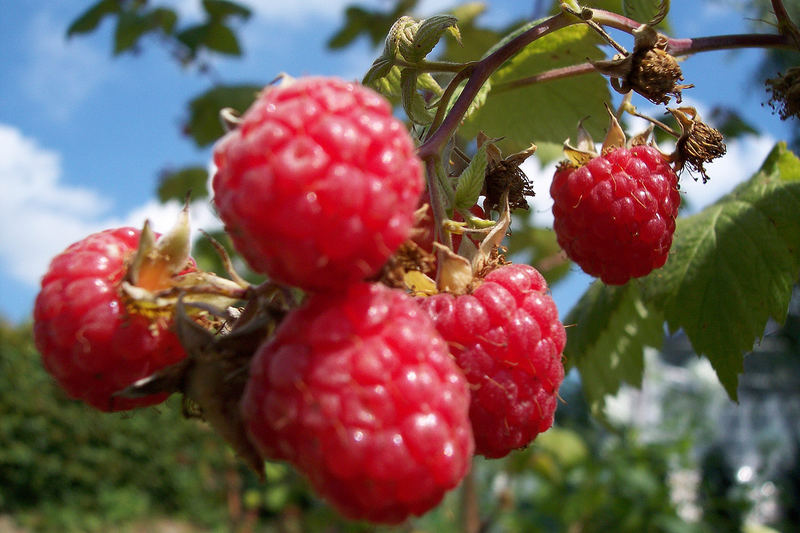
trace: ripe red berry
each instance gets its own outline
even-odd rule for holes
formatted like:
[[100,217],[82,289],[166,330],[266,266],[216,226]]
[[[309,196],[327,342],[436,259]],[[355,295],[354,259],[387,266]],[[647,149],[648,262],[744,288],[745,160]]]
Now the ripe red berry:
[[[182,359],[185,353],[175,334],[168,330],[165,321],[128,312],[120,294],[120,284],[126,273],[127,264],[136,251],[141,231],[131,228],[119,228],[96,233],[72,245],[53,259],[44,277],[34,306],[34,338],[46,369],[69,395],[103,411],[119,411],[163,402],[167,395],[159,394],[136,399],[118,398],[111,395],[159,369]],[[159,275],[150,275],[149,279],[158,279]]]
[[623,284],[633,277],[640,277],[665,264],[671,246],[680,200],[677,175],[657,150],[651,146],[641,145],[630,148],[615,148],[605,155],[596,157],[581,167],[563,165],[556,171],[550,190],[553,201],[554,228],[560,246],[586,273],[601,278],[606,284]]
[[470,416],[476,444],[475,453],[494,458],[503,457],[513,450],[527,445],[540,433],[551,427],[557,403],[557,392],[565,374],[561,359],[566,341],[566,335],[553,300],[548,294],[545,280],[537,270],[527,265],[509,264],[490,272],[476,289],[464,295],[441,293],[419,300],[420,305],[430,314],[471,386]]
[[307,476],[318,492],[349,518],[388,523],[400,522],[410,515],[420,515],[438,504],[446,491],[455,487],[466,473],[472,460],[473,442],[468,417],[469,392],[465,378],[448,353],[447,346],[426,315],[411,298],[401,292],[378,284],[356,283],[340,293],[318,293],[284,319],[272,338],[257,351],[251,366],[249,379],[241,404],[249,433],[265,458],[288,460]]
[[224,137],[215,150],[214,202],[235,246],[253,268],[279,282],[311,290],[335,288],[373,275],[409,235],[417,202],[423,187],[421,164],[415,153],[414,144],[404,125],[393,116],[390,102],[369,88],[332,78],[313,77],[295,80],[284,85],[267,88],[244,115],[238,128]]

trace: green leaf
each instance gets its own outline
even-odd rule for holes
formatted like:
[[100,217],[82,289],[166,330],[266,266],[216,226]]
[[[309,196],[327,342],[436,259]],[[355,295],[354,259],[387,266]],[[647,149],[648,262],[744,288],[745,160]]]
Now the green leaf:
[[202,43],[205,47],[216,52],[229,55],[241,55],[241,49],[235,32],[227,26],[221,23],[210,23],[207,28],[207,32]]
[[[335,33],[329,40],[327,44],[328,48],[333,49],[340,49],[346,47],[351,43],[363,32],[369,33],[369,24],[371,20],[370,13],[359,6],[348,6],[345,11],[345,25]],[[374,41],[373,44],[378,44]]]
[[417,91],[417,81],[418,71],[410,68],[404,68],[401,73],[401,101],[406,114],[411,121],[417,124],[423,125],[430,124],[433,118],[433,114],[427,107],[424,99]]
[[174,199],[183,202],[186,198],[186,194],[191,193],[191,199],[203,198],[208,196],[207,185],[208,175],[208,171],[205,167],[199,166],[192,166],[173,171],[167,171],[161,175],[158,190],[158,197],[162,204]]
[[365,86],[374,87],[377,85],[379,79],[388,75],[394,64],[393,59],[385,56],[381,56],[376,59],[362,80],[362,82]]
[[645,292],[649,301],[658,302],[672,331],[684,329],[696,353],[707,356],[730,397],[736,399],[738,374],[743,371],[743,353],[751,350],[755,341],[762,336],[769,317],[782,323],[786,314],[792,290],[800,269],[800,161],[782,143],[774,148],[758,173],[717,202],[696,215],[679,219],[670,256],[664,267],[645,278]]
[[121,4],[116,0],[102,0],[94,4],[71,23],[67,30],[67,38],[75,34],[86,33],[94,31],[105,16],[115,13],[121,12]]
[[[578,121],[587,117],[583,124],[596,137],[601,138],[608,119],[604,103],[611,100],[606,80],[598,74],[592,73],[577,77],[512,87],[507,84],[558,67],[584,63],[587,57],[600,58],[602,54],[597,46],[597,38],[587,27],[575,25],[540,38],[508,61],[490,77],[491,89],[484,104],[465,120],[460,134],[471,139],[482,129],[489,137],[506,137],[502,146],[503,152],[516,152],[529,146],[531,142],[561,142],[576,135]],[[532,27],[536,23],[530,23],[507,37],[501,43]]]
[[[487,98],[491,91],[491,80],[486,80],[470,103],[464,115],[464,120],[465,120],[476,112],[479,108],[485,104]],[[448,104],[448,111],[452,108],[466,85],[467,80],[462,81],[453,93]]]
[[622,5],[623,14],[627,17],[643,24],[648,22],[654,18],[659,13],[663,0],[623,0]]
[[458,178],[455,193],[455,205],[456,209],[469,209],[475,205],[483,187],[487,163],[486,145],[485,144],[480,147],[472,158],[469,164],[462,172]]
[[245,111],[255,99],[262,86],[258,85],[225,85],[215,87],[192,99],[189,104],[189,118],[185,127],[186,132],[198,146],[203,147],[213,142],[225,133],[219,118],[219,113],[221,109],[228,107],[232,108],[241,113]]
[[141,14],[131,11],[121,13],[118,18],[114,38],[114,54],[118,55],[134,47],[142,36],[149,32],[160,31],[165,34],[171,34],[177,22],[177,16],[174,11],[164,8],[157,8]]
[[114,36],[114,47],[113,51],[114,55],[118,55],[134,47],[142,36],[150,29],[145,18],[133,12],[122,12],[118,18]]
[[198,50],[202,47],[221,53],[231,55],[241,55],[241,50],[235,33],[228,27],[221,23],[212,21],[206,23],[190,26],[179,33],[176,37],[189,48],[192,54],[196,54]]
[[372,81],[368,86],[374,89],[384,96],[392,100],[396,100],[402,94],[401,79],[401,69],[396,65],[390,68],[386,75],[385,75]]
[[661,347],[664,337],[663,316],[656,308],[646,306],[642,299],[637,284],[631,283],[621,286],[608,286],[597,280],[587,291],[563,321],[567,326],[568,337],[565,353],[567,366],[578,368],[586,397],[594,413],[601,413],[605,395],[615,395],[623,382],[640,387],[644,366],[643,351],[646,346]]
[[415,63],[422,61],[433,49],[439,41],[443,34],[447,31],[460,40],[460,35],[457,28],[457,20],[454,16],[448,15],[438,15],[420,21],[416,27],[411,42],[404,39],[400,39],[400,46],[399,50],[404,59],[410,62]]
[[236,16],[247,19],[253,14],[249,8],[239,3],[226,0],[203,0],[203,8],[212,20],[222,20],[227,17],[232,16]]

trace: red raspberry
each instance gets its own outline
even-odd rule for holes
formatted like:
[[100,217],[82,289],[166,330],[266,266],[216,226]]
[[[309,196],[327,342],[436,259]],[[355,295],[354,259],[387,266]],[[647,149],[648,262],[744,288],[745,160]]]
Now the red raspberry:
[[42,281],[42,288],[36,299],[34,311],[34,338],[46,369],[69,395],[103,411],[117,411],[159,403],[166,399],[166,393],[136,399],[116,398],[112,394],[161,368],[181,360],[186,355],[175,334],[168,330],[165,323],[136,314],[128,313],[118,291],[129,259],[136,251],[141,231],[131,228],[119,228],[96,233],[72,245],[53,259]]
[[632,277],[641,277],[664,264],[671,246],[680,200],[677,176],[659,152],[651,146],[642,145],[631,148],[617,148],[602,156],[596,157],[580,168],[564,165],[556,171],[550,190],[553,200],[554,228],[560,245],[573,260],[588,274],[599,277],[607,284],[624,284]]
[[241,124],[218,144],[213,157],[218,170],[213,178],[214,202],[236,247],[255,270],[266,274],[276,281],[311,290],[334,288],[373,275],[409,235],[417,202],[423,187],[422,166],[405,126],[392,115],[391,103],[369,88],[335,79],[318,77],[300,79],[278,87],[267,88],[244,115]]
[[411,514],[420,515],[438,504],[446,491],[455,487],[470,467],[473,444],[468,417],[469,392],[464,377],[448,353],[445,342],[410,296],[378,284],[356,283],[341,293],[318,293],[286,317],[271,340],[258,350],[250,368],[250,376],[242,401],[243,415],[254,442],[266,458],[288,460],[307,476],[317,491],[348,517],[386,523],[399,523]]
[[527,445],[540,433],[551,427],[557,403],[557,392],[565,374],[561,358],[566,341],[566,335],[553,300],[548,294],[545,280],[537,270],[527,265],[509,264],[492,271],[471,294],[457,295],[442,293],[418,300],[433,319],[439,331],[448,342],[451,350],[471,386],[470,416],[476,444],[475,453],[494,458],[503,457],[513,450]]

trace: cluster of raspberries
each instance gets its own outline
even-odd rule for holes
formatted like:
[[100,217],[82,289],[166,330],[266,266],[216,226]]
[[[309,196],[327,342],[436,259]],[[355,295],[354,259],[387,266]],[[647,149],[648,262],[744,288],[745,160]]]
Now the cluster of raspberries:
[[[543,276],[529,265],[504,264],[474,280],[466,294],[440,293],[421,298],[370,280],[410,235],[426,184],[412,138],[383,97],[359,84],[313,76],[267,88],[214,150],[213,202],[236,248],[252,268],[279,284],[299,288],[307,295],[301,305],[291,310],[251,358],[247,383],[239,407],[249,436],[263,459],[287,461],[307,477],[317,492],[347,517],[393,524],[430,510],[467,475],[474,454],[498,458],[524,446],[552,425],[559,387],[565,374],[562,359],[566,336]],[[186,356],[168,322],[133,311],[119,291],[140,233],[127,227],[95,234],[73,245],[53,260],[35,306],[35,338],[48,370],[69,394],[103,410],[127,409],[163,401],[163,394],[124,402],[112,393]]]

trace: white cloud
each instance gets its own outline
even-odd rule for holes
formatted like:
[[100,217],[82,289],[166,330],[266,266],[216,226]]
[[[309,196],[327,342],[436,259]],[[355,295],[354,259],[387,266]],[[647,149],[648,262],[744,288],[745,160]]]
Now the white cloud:
[[[67,185],[61,181],[60,155],[41,146],[12,126],[0,124],[0,190],[5,191],[0,197],[0,264],[6,275],[34,289],[47,268],[50,259],[70,244],[94,232],[113,227],[129,226],[140,227],[148,218],[156,231],[168,231],[181,208],[177,201],[164,205],[154,200],[120,215],[112,214],[113,200],[93,190]],[[191,207],[192,227],[210,230],[221,226],[205,201],[197,201]]]
[[94,90],[110,76],[113,68],[107,59],[106,53],[94,48],[84,39],[65,39],[65,30],[67,23],[47,11],[41,11],[34,17],[23,38],[20,52],[28,56],[19,80],[29,97],[56,119],[63,120],[67,119],[75,107],[90,97]]
[[[292,1],[266,0],[241,0],[241,3],[251,8],[256,16],[265,18],[272,22],[281,22],[301,25],[306,21],[314,21],[323,18],[339,17],[343,15],[346,7],[355,4],[365,9],[374,9],[378,10],[391,8],[391,3],[380,0],[314,0]],[[418,14],[427,16],[445,11],[457,4],[457,0],[422,0],[417,7]],[[182,16],[200,20],[203,15],[200,0],[174,0],[173,4]]]

